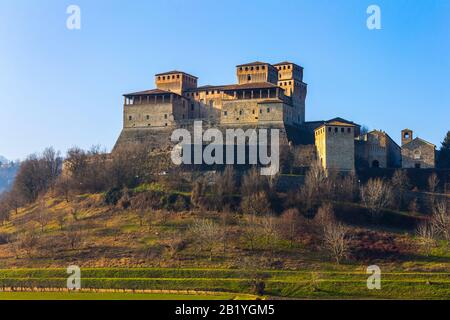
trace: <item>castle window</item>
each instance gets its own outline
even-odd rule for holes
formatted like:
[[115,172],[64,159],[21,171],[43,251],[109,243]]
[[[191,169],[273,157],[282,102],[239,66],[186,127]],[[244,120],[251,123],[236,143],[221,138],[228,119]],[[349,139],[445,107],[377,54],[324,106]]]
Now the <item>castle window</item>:
[[341,133],[344,133],[344,128],[341,128]]
[[267,108],[267,113],[270,113],[270,108]]
[[162,77],[158,76],[158,80],[161,80],[161,78]]
[[227,116],[227,111],[225,111],[223,112],[224,116]]
[[286,70],[286,66],[283,66],[283,70]]
[[131,121],[132,120],[132,116],[131,115],[128,117],[129,121]]
[[165,80],[165,76],[163,76],[162,79]]
[[242,115],[243,113],[243,111],[241,109],[239,112],[239,115]]
[[165,124],[166,128],[168,125],[166,122]]
[[251,67],[250,70],[254,70],[254,67]]
[[335,133],[339,132],[338,131],[338,128],[336,126],[334,129]]
[[164,119],[167,119],[168,118],[167,114],[164,114]]
[[255,110],[252,110],[252,114],[255,114]]
[[256,70],[259,70],[259,66],[258,67],[257,65]]
[[289,69],[292,67],[289,65],[288,68]]
[[331,127],[328,127],[328,132],[331,132]]
[[248,71],[248,67],[245,67],[245,71]]
[[261,70],[265,70],[265,66],[260,67],[263,69]]
[[150,118],[149,114],[148,116],[147,114],[146,119],[149,120]]
[[251,75],[248,75],[247,78],[248,81],[251,81]]
[[348,128],[347,131],[349,134],[351,132],[351,128]]
[[191,104],[191,111],[194,111],[194,104]]
[[175,76],[177,77],[178,80],[180,77],[180,75]]
[[238,69],[241,71],[244,69],[241,67]]

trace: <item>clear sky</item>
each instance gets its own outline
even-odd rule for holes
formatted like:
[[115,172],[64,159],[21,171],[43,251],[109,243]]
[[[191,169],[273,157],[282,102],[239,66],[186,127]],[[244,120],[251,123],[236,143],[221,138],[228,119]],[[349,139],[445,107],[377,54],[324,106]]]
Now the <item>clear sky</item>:
[[[305,67],[304,81],[308,83],[307,120],[321,120],[338,116],[366,125],[372,129],[383,129],[399,142],[401,128],[409,127],[417,135],[439,146],[450,124],[450,0],[367,0],[223,1],[140,1],[70,0],[0,0],[0,154],[10,159],[22,158],[51,145],[63,152],[75,145],[85,148],[98,144],[110,149],[119,135],[122,124],[122,94],[154,87],[153,74],[174,69],[182,70],[199,77],[200,84],[227,84],[236,82],[234,65],[258,60],[274,63],[287,59]],[[67,30],[66,25],[66,9],[71,3],[81,7],[81,30]],[[375,4],[381,8],[382,30],[371,30],[366,27],[367,6]]]

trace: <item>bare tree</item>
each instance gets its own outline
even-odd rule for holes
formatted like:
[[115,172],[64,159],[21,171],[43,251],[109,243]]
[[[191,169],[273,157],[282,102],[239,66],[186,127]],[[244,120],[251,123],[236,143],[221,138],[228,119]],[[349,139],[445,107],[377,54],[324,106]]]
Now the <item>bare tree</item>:
[[71,215],[73,220],[75,221],[79,221],[80,207],[78,203],[74,203],[73,202],[72,207],[70,210],[70,215]]
[[347,256],[349,251],[349,245],[350,241],[348,235],[348,228],[339,222],[333,221],[326,224],[323,229],[323,238],[325,247],[330,253],[334,258],[337,264],[339,264],[341,260]]
[[433,209],[433,213],[431,219],[431,223],[435,231],[436,235],[437,235],[447,240],[450,240],[450,214],[448,208],[447,201],[445,198],[444,200],[438,201],[434,204]]
[[417,200],[417,198],[413,198],[410,202],[409,206],[408,207],[409,212],[411,212],[415,213],[419,212],[419,204]]
[[439,180],[436,174],[437,173],[432,173],[429,177],[427,183],[428,181],[428,186],[429,192],[434,193],[437,191],[437,188],[439,184]]
[[232,197],[235,192],[236,186],[236,179],[234,170],[232,166],[227,166],[223,173],[217,175],[215,181],[215,191],[219,206],[221,208],[228,203],[230,203]]
[[7,221],[9,220],[11,211],[10,207],[5,196],[1,196],[0,194],[0,223],[2,223],[2,225]]
[[387,207],[391,203],[392,199],[392,190],[389,184],[381,179],[378,178],[374,179],[370,179],[365,186],[361,186],[361,198],[365,207],[371,212],[373,218],[378,218],[382,210]]
[[201,248],[206,249],[209,253],[209,258],[211,262],[214,248],[220,236],[220,229],[218,225],[214,221],[207,219],[196,219],[190,227],[190,231],[194,237],[200,244]]
[[334,194],[336,198],[341,201],[354,201],[358,194],[358,186],[357,177],[354,171],[344,176],[339,178],[335,186]]
[[348,228],[340,222],[336,220],[333,208],[331,204],[326,203],[320,207],[315,217],[314,218],[315,222],[319,225],[322,231],[323,243],[324,247],[330,254],[335,260],[338,265],[343,258],[344,258],[348,255],[350,242]]
[[200,208],[204,207],[205,203],[206,185],[206,183],[203,178],[197,178],[194,182],[193,189],[192,187],[191,200],[192,204],[197,207]]
[[410,187],[410,184],[408,176],[405,170],[397,169],[394,173],[394,174],[391,180],[394,202],[398,209],[405,205],[406,201],[406,194]]
[[59,211],[61,212],[57,212],[56,217],[56,221],[61,230],[63,230],[66,222],[67,216],[65,211]]
[[435,244],[435,229],[432,223],[431,223],[427,221],[426,222],[420,223],[417,228],[416,233],[418,237],[419,241],[420,244],[426,254],[428,255],[432,252],[431,251]]
[[186,244],[185,240],[183,238],[178,231],[176,232],[171,232],[170,235],[169,239],[167,240],[167,244],[169,255],[173,258],[176,254],[178,252],[184,248]]
[[335,222],[336,219],[335,219],[333,207],[330,203],[324,203],[318,210],[316,216],[315,214],[314,220],[319,226],[323,227],[331,223]]
[[269,182],[266,176],[262,176],[259,171],[256,167],[252,167],[244,176],[242,179],[241,188],[241,192],[242,196],[248,196],[255,193],[260,192],[265,192],[269,191],[270,185],[269,187]]
[[244,214],[257,215],[271,214],[271,205],[267,194],[265,191],[261,191],[243,197],[241,204],[241,209]]
[[55,184],[55,190],[57,194],[63,196],[66,201],[66,202],[70,202],[71,198],[72,185],[73,183],[71,178],[67,175],[63,174],[57,180]]
[[280,233],[289,240],[289,246],[292,248],[298,232],[300,221],[300,212],[296,209],[292,208],[283,212],[281,216],[280,223],[279,222]]
[[43,197],[40,202],[36,213],[34,219],[39,225],[42,233],[44,233],[45,228],[49,223],[51,219],[51,218],[48,211],[47,210],[45,200]]
[[265,245],[270,251],[272,255],[273,255],[276,239],[277,241],[278,236],[277,219],[275,216],[271,215],[267,215],[260,218],[261,220],[261,228],[263,238],[264,236]]
[[81,245],[83,241],[83,233],[80,227],[78,227],[73,225],[69,227],[65,233],[65,237],[66,241],[70,248],[70,249],[74,250],[78,249]]
[[19,249],[20,249],[24,250],[28,256],[31,256],[38,243],[38,237],[35,231],[33,230],[29,230],[19,234],[18,239],[17,238],[19,245],[18,244]]
[[305,182],[301,190],[302,197],[307,210],[313,207],[324,198],[327,198],[329,195],[330,185],[329,180],[326,172],[322,166],[320,160],[314,160],[305,176]]
[[255,247],[255,243],[257,239],[261,234],[260,225],[258,219],[255,215],[251,214],[245,214],[240,224],[243,238],[249,243],[251,251],[252,249],[253,251]]

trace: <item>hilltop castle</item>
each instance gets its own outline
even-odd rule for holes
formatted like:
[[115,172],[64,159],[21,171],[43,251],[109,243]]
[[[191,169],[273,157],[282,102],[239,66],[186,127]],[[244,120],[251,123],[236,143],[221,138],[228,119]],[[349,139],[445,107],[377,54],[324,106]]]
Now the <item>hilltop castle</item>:
[[[202,120],[207,127],[214,127],[223,130],[229,127],[246,129],[251,128],[280,129],[281,144],[290,145],[315,145],[316,154],[325,168],[345,171],[354,170],[355,166],[382,167],[402,167],[402,156],[408,158],[403,167],[434,167],[434,145],[420,139],[401,144],[405,146],[404,152],[384,131],[372,131],[361,136],[359,124],[340,118],[336,118],[326,121],[305,121],[305,104],[307,93],[307,85],[303,80],[303,67],[291,62],[272,64],[257,61],[236,66],[237,84],[199,86],[197,77],[181,71],[171,71],[155,75],[156,89],[124,94],[123,128],[115,147],[132,143],[144,143],[154,150],[169,150],[172,146],[170,139],[171,134],[175,128],[191,129],[195,121]],[[411,137],[413,131],[408,131]]]

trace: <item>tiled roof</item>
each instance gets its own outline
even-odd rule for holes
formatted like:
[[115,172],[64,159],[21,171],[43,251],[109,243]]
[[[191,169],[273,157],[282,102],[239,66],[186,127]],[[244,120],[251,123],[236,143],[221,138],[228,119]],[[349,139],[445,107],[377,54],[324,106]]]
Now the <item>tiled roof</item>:
[[249,89],[260,89],[277,88],[278,86],[269,82],[263,82],[259,83],[255,83],[239,84],[232,85],[224,87],[224,91],[232,90]]
[[248,66],[261,65],[268,65],[269,63],[257,61],[253,62],[244,64],[237,65],[236,67]]
[[187,75],[196,79],[198,79],[197,77],[182,71],[174,70],[172,71],[165,72],[163,73],[159,73],[154,76],[158,76],[169,75],[176,74],[183,74]]
[[122,96],[133,96],[148,95],[152,95],[171,94],[178,95],[177,93],[169,91],[158,89],[150,89],[152,90],[148,90],[137,92],[125,94]]
[[220,85],[216,86],[208,85],[195,88],[192,88],[185,91],[193,92],[198,91],[217,90],[228,91],[232,90],[249,89],[260,89],[277,88],[278,86],[274,84],[267,82],[262,82],[258,83],[237,84],[225,85]]
[[404,147],[413,142],[419,142],[430,145],[431,146],[436,147],[435,145],[425,140],[418,137],[417,137],[412,140],[402,145],[404,146],[401,147]]

